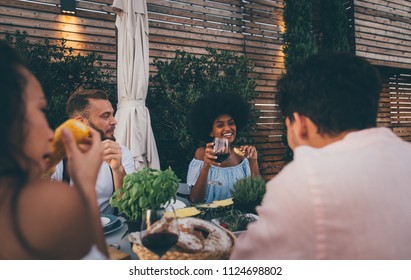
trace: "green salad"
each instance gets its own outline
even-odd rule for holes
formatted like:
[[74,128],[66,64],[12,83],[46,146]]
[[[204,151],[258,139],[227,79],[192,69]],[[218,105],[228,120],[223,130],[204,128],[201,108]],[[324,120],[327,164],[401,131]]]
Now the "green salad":
[[220,226],[221,226],[233,232],[246,230],[248,224],[257,220],[256,219],[253,215],[246,214],[238,210],[233,209],[225,213],[227,214],[223,216],[218,219]]

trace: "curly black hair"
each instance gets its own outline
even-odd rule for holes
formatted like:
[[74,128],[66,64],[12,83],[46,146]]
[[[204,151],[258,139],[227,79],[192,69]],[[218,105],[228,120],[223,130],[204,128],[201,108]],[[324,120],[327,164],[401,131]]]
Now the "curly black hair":
[[319,133],[324,134],[335,135],[348,130],[359,130],[376,126],[376,122],[381,84],[379,73],[367,60],[349,53],[334,53],[330,52],[315,55],[310,57],[303,62],[292,66],[285,76],[280,79],[278,83],[277,102],[284,116],[293,121],[293,113],[296,112],[309,118],[318,128]]
[[211,138],[209,135],[212,130],[213,124],[215,120],[218,116],[226,114],[231,116],[234,120],[238,131],[244,128],[247,124],[250,113],[250,106],[241,95],[233,93],[211,93],[200,97],[194,102],[188,115],[188,128],[193,136],[203,141],[209,142]]

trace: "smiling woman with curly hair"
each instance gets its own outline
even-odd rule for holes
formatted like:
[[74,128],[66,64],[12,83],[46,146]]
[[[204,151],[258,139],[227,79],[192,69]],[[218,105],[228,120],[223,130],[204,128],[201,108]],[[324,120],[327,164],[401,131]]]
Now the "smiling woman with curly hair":
[[[206,146],[198,148],[189,166],[187,178],[187,183],[190,189],[190,200],[194,203],[209,203],[215,200],[225,199],[231,197],[230,189],[237,180],[251,175],[256,176],[260,175],[257,158],[257,151],[255,147],[250,145],[238,146],[235,154],[233,144],[239,131],[244,128],[248,121],[250,109],[248,104],[239,94],[209,94],[199,98],[193,105],[188,116],[188,127],[192,134],[199,139],[207,142]],[[229,157],[221,163],[216,162],[217,157],[213,148],[213,138],[226,138],[230,145]],[[218,178],[222,185],[213,185],[208,183],[216,177],[218,173]]]

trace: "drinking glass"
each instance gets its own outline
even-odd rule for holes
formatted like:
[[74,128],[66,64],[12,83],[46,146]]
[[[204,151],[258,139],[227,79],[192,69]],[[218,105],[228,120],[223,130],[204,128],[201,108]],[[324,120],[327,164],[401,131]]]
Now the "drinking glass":
[[[217,157],[215,160],[216,162],[221,163],[227,159],[230,155],[230,150],[229,143],[227,138],[214,138],[214,147],[213,147],[215,154]],[[217,165],[215,179],[209,182],[210,185],[222,185],[222,184],[219,180],[219,168]]]
[[158,255],[160,259],[166,252],[178,242],[179,234],[178,223],[175,211],[172,205],[165,216],[165,209],[146,209],[143,213],[142,218],[142,222],[140,234],[141,241],[143,245],[151,251]]

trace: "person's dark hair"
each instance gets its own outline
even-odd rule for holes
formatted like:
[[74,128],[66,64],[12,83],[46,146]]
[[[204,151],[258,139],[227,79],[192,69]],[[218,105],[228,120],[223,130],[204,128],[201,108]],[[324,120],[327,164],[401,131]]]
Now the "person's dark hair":
[[24,128],[25,116],[25,103],[23,93],[27,82],[21,70],[25,65],[23,61],[16,51],[4,41],[0,41],[0,82],[1,92],[0,113],[0,130],[3,136],[0,139],[0,176],[18,173],[26,173],[21,165],[21,160],[24,159],[22,148],[24,146],[25,132]]
[[[0,139],[0,179],[4,179],[0,187],[11,189],[10,201],[12,226],[17,238],[25,249],[41,257],[45,257],[42,253],[33,248],[27,241],[21,229],[19,222],[18,199],[23,188],[27,185],[30,168],[33,167],[32,161],[24,154],[25,138],[27,132],[26,121],[25,99],[24,94],[27,82],[22,70],[27,67],[17,52],[6,42],[0,40],[0,96],[2,101],[0,103],[0,130],[3,136]],[[0,200],[0,206],[4,201],[6,194]]]
[[89,105],[89,99],[93,99],[108,100],[108,95],[106,91],[95,89],[82,89],[84,90],[77,91],[72,94],[67,101],[66,110],[67,115],[71,118],[77,113],[81,114],[85,117],[87,118],[88,117],[87,112],[86,110]]
[[310,57],[303,62],[292,67],[285,76],[280,79],[278,83],[277,102],[284,116],[294,120],[292,114],[296,112],[309,118],[318,128],[318,133],[333,135],[349,130],[358,130],[377,126],[376,122],[381,84],[379,73],[367,60],[349,53],[322,53]]
[[194,102],[188,115],[188,129],[193,135],[195,137],[203,141],[209,142],[211,139],[209,135],[212,130],[213,124],[217,117],[224,114],[230,115],[234,120],[238,131],[239,131],[246,126],[249,117],[250,109],[249,104],[244,100],[242,96],[238,94],[229,93],[217,94],[213,93],[211,94],[207,94],[199,98]]

